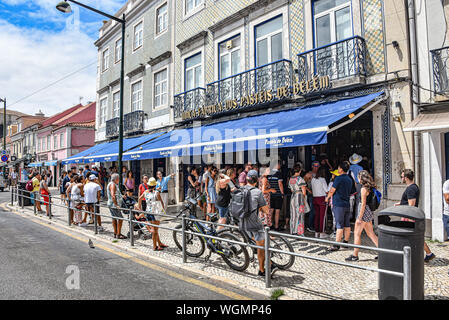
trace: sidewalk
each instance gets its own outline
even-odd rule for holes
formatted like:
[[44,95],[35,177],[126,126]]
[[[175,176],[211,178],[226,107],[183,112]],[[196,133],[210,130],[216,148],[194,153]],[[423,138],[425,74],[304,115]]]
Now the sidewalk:
[[[295,257],[295,263],[289,271],[278,271],[272,281],[272,289],[266,289],[264,279],[257,276],[257,263],[251,263],[248,269],[243,273],[234,271],[228,267],[218,255],[212,255],[210,260],[205,264],[204,256],[197,259],[188,257],[187,264],[182,264],[182,253],[174,244],[172,231],[159,229],[160,236],[163,243],[170,247],[162,251],[152,251],[152,240],[136,240],[134,248],[130,246],[129,240],[119,240],[118,244],[121,248],[182,268],[187,268],[206,277],[216,277],[247,289],[251,289],[269,296],[271,291],[276,288],[282,288],[288,297],[299,300],[306,299],[310,300],[333,299],[359,299],[366,300],[377,299],[378,279],[377,273]],[[429,243],[430,247],[437,257],[425,266],[425,293],[426,299],[449,299],[449,243]],[[331,253],[326,251],[329,246],[311,242],[299,241],[293,241],[292,244],[296,252],[338,261],[342,261],[351,254],[352,250],[346,249]],[[52,223],[56,225],[67,226],[67,209],[56,206],[61,204],[56,198],[52,207],[53,215]],[[360,255],[360,261],[356,264],[377,268],[376,253],[361,250]],[[113,241],[111,219],[102,217],[104,232],[97,234],[98,238],[107,241]],[[71,229],[94,236],[93,224],[86,227],[71,226]],[[173,221],[173,217],[168,216],[162,220],[161,225],[175,227],[180,221]],[[24,213],[33,216],[33,207],[25,207]],[[128,231],[128,224],[123,222],[122,234],[126,235]],[[363,237],[362,244],[372,246],[369,239]],[[101,208],[101,214],[109,216],[108,208]],[[21,208],[16,203],[12,208],[17,211],[21,212]]]

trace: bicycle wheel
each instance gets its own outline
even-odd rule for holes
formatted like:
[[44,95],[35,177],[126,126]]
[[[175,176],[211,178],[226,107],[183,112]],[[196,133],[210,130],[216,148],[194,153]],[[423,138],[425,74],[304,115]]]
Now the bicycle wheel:
[[[217,244],[222,252],[221,255],[226,264],[234,270],[239,271],[244,271],[248,268],[249,264],[249,255],[245,247],[245,246],[224,241],[217,241]],[[228,232],[219,233],[221,238],[236,241],[242,241],[236,236]]]
[[[187,256],[198,258],[198,257],[202,256],[205,250],[205,244],[203,238],[197,235],[186,234],[186,252]],[[176,245],[182,251],[182,231],[176,232],[178,231],[173,231],[173,238]],[[182,225],[179,225],[174,228],[182,230]],[[191,231],[196,232],[189,227],[187,227],[186,231]]]
[[[271,258],[274,263],[282,270],[286,270],[290,268],[293,264],[295,260],[295,256],[276,252],[271,252]],[[292,252],[294,252],[294,250],[291,244],[286,238],[282,237],[276,237],[275,239],[270,241],[271,245],[274,249]]]

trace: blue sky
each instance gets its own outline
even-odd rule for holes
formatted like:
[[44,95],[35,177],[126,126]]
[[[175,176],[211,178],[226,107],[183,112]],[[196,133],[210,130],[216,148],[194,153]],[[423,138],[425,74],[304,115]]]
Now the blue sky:
[[[41,110],[47,115],[52,115],[79,102],[81,96],[83,103],[94,101],[96,92],[97,50],[93,43],[98,38],[98,30],[106,18],[72,4],[74,12],[70,14],[64,14],[56,10],[55,5],[60,0],[0,0],[0,47],[7,50],[0,50],[0,97],[6,97],[12,109],[32,114]],[[124,0],[81,0],[86,4],[93,6],[108,13],[113,14],[127,1]],[[24,98],[74,71],[79,69],[83,70],[68,78],[28,98]]]

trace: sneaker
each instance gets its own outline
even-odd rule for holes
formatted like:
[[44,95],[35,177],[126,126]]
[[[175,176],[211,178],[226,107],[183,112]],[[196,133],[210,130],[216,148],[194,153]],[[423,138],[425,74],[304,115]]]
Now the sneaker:
[[354,261],[359,261],[359,258],[358,257],[351,254],[348,258],[345,258],[345,261],[352,262],[350,261],[356,262]]
[[337,238],[336,237],[336,233],[334,231],[329,237],[333,239]]
[[320,233],[319,232],[315,232],[315,238],[319,238],[320,237]]
[[307,226],[306,230],[311,233],[314,233],[316,231],[314,230],[313,230],[308,227]]
[[424,260],[424,262],[428,263],[429,262],[436,257],[435,256],[432,252],[431,254],[427,255],[426,256]]
[[87,227],[88,225],[88,223],[86,222],[82,223],[80,223],[79,226],[82,227]]
[[105,229],[101,226],[98,226],[97,229],[98,232],[103,232],[104,230]]
[[327,249],[327,251],[332,252],[338,251],[340,250],[340,246],[333,245],[332,247],[331,245],[331,247]]
[[265,277],[265,272],[263,272],[259,270],[258,272],[258,276],[261,277]]
[[274,263],[272,263],[271,268],[271,277],[273,277],[273,276],[279,269],[279,267]]
[[321,239],[325,239],[329,238],[329,235],[325,233],[320,233],[320,237]]

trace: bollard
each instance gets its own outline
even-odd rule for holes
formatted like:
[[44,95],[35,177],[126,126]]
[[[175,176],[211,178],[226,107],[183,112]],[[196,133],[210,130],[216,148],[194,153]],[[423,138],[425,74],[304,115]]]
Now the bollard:
[[[34,211],[35,216],[37,213],[37,209],[36,202],[37,204],[36,192],[32,191],[33,195],[33,199]],[[31,196],[31,193],[30,194]]]
[[24,207],[24,192],[22,189],[21,196],[19,199],[20,200],[21,198],[21,207],[23,211]]
[[71,226],[71,219],[70,214],[71,216],[70,203],[70,197],[68,197],[67,205],[68,213],[68,226]]
[[264,232],[265,241],[264,245],[265,255],[265,284],[266,288],[271,288],[271,260],[269,251],[270,243],[269,231],[269,227],[265,227]]
[[97,234],[98,234],[98,229],[97,216],[96,212],[98,204],[96,202],[94,205],[93,220],[94,218],[94,233]]
[[187,262],[186,247],[186,232],[185,234],[186,228],[186,221],[185,221],[186,216],[187,215],[183,214],[182,219],[182,251],[183,263],[185,263]]
[[14,191],[14,186],[11,186],[11,190],[10,188],[11,192],[11,206],[13,206]]
[[130,208],[129,211],[129,227],[130,241],[130,245],[133,246],[134,246],[134,240],[133,219],[132,208]]
[[411,300],[411,247],[407,246],[402,250],[404,250],[403,261],[403,271],[404,275],[403,280],[403,300]]
[[50,193],[49,195],[49,201],[48,205],[49,209],[49,218],[51,221],[52,217],[52,207],[51,202],[52,204],[52,198]]

